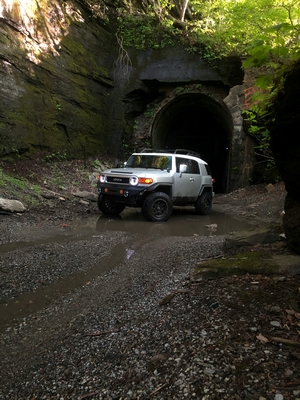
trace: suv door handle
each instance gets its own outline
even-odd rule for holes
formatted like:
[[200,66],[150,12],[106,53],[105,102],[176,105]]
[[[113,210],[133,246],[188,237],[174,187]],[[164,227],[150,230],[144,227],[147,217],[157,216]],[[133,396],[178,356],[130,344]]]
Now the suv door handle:
[[193,182],[194,180],[193,176],[192,178],[191,176],[189,180]]

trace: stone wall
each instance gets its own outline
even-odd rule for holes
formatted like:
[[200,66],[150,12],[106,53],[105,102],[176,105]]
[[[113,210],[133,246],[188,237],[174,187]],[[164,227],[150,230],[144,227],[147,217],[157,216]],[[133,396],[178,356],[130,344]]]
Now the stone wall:
[[244,119],[242,113],[246,109],[245,100],[245,89],[244,85],[238,85],[231,89],[228,96],[224,100],[224,102],[228,108],[231,115],[233,124],[232,135],[232,144],[230,164],[230,180],[228,184],[228,191],[232,191],[242,187],[245,187],[249,185],[249,180],[255,163],[254,146],[252,139],[247,135],[245,134],[244,127]]
[[3,0],[0,14],[0,157],[10,157],[45,150],[71,157],[85,157],[89,154],[94,154],[96,149],[100,152],[104,150],[107,137],[110,131],[110,104],[108,100],[113,86],[111,73],[113,61],[111,54],[115,46],[113,36],[109,31],[104,19],[95,20],[89,10],[75,2],[71,3],[57,0],[51,1],[28,1],[24,7],[22,2],[11,2]]

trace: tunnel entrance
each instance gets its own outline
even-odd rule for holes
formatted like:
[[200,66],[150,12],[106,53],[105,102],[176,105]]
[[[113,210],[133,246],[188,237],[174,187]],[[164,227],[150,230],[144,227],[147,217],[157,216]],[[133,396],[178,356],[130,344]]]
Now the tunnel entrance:
[[151,130],[152,147],[162,149],[166,148],[173,149],[179,148],[192,150],[198,152],[202,158],[208,163],[212,172],[212,175],[215,180],[214,190],[218,193],[226,192],[228,184],[232,136],[232,118],[226,106],[221,104],[205,94],[197,93],[181,94],[169,102],[157,113],[154,119]]

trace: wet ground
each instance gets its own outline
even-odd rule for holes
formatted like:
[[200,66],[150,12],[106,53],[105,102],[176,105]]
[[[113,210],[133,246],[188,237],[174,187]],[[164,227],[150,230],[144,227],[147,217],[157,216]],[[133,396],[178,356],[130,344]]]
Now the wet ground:
[[[49,228],[46,232],[38,226],[30,229],[26,234],[26,240],[4,243],[0,245],[1,264],[3,273],[2,278],[2,285],[5,285],[6,275],[12,275],[7,272],[9,267],[14,270],[14,266],[5,265],[8,253],[15,254],[23,254],[24,258],[16,268],[16,273],[21,275],[23,267],[26,274],[26,252],[31,256],[28,250],[50,253],[63,251],[64,247],[73,242],[73,246],[86,246],[87,242],[94,241],[97,248],[104,235],[108,235],[114,232],[123,232],[128,237],[136,237],[140,239],[134,241],[133,245],[128,247],[128,243],[120,244],[115,247],[114,251],[101,259],[101,263],[77,269],[66,275],[59,276],[57,280],[53,279],[48,283],[41,278],[38,285],[34,286],[31,291],[24,291],[12,290],[13,298],[8,298],[7,291],[5,296],[1,292],[0,315],[0,332],[4,330],[32,314],[48,306],[55,300],[66,295],[76,289],[81,287],[107,271],[112,269],[127,259],[131,257],[133,253],[139,250],[138,242],[143,238],[142,243],[150,242],[159,238],[181,236],[186,237],[223,235],[233,231],[243,230],[250,226],[247,222],[238,220],[227,214],[213,211],[210,216],[200,216],[195,214],[193,209],[183,209],[177,208],[167,223],[155,223],[144,221],[140,211],[127,209],[118,217],[109,217],[99,214],[73,220],[70,225],[65,222],[63,230],[56,227]],[[13,278],[9,285],[13,288],[18,282],[13,283]]]
[[95,205],[57,201],[53,206],[21,215],[2,216],[0,222],[0,270],[2,330],[0,334],[0,400],[44,400],[178,399],[275,399],[294,400],[300,398],[299,377],[299,276],[268,277],[262,274],[227,277],[194,283],[189,277],[196,264],[207,259],[224,257],[224,234],[251,226],[280,221],[284,192],[280,186],[270,194],[261,187],[244,190],[215,199],[212,215],[205,217],[195,215],[193,209],[176,209],[167,223],[157,224],[143,221],[139,210],[125,211],[120,218],[103,218]]
[[193,208],[175,208],[172,215],[168,221],[162,223],[148,222],[144,220],[140,211],[127,209],[121,215],[113,218],[101,215],[97,219],[95,225],[97,232],[108,230],[110,231],[115,230],[125,231],[129,233],[134,233],[143,234],[149,236],[157,235],[166,236],[190,236],[197,235],[202,236],[223,235],[233,231],[243,230],[251,226],[245,221],[239,220],[225,213],[214,211],[209,215],[205,216],[196,215]]

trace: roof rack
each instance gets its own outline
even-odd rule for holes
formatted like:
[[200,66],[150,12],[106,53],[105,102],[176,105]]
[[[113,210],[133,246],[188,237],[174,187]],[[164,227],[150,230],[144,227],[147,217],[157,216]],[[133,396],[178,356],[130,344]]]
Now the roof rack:
[[177,149],[173,152],[176,153],[181,154],[194,156],[200,158],[201,158],[200,154],[196,152],[184,149]]
[[141,153],[170,153],[186,155],[190,155],[196,157],[201,158],[200,154],[196,152],[190,150],[182,149],[162,149],[157,150],[155,149],[146,148],[142,150]]

